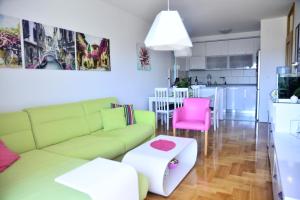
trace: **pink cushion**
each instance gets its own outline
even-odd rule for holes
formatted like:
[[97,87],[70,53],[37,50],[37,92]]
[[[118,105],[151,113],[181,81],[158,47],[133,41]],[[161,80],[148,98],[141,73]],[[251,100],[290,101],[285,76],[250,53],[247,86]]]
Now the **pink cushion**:
[[4,142],[0,140],[0,173],[4,171],[10,166],[17,160],[21,157],[17,154],[13,152],[5,146]]
[[205,122],[203,121],[197,120],[194,120],[190,121],[179,121],[175,124],[174,128],[180,129],[191,130],[205,130]]
[[150,146],[151,144],[151,148],[152,147],[159,150],[164,151],[168,151],[173,149],[174,147],[175,149],[176,144],[172,141],[160,139],[152,142],[151,142]]

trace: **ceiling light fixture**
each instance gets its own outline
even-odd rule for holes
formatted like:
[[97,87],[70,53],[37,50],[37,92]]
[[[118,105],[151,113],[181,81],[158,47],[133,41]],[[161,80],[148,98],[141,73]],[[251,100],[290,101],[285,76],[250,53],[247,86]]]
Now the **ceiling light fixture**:
[[192,47],[192,43],[183,23],[178,11],[169,11],[169,0],[168,1],[168,11],[161,11],[156,17],[149,31],[145,40],[145,45],[149,48],[154,50],[167,51],[180,50]]
[[225,28],[227,29],[222,29],[218,31],[222,34],[228,34],[232,32],[232,29],[230,28]]

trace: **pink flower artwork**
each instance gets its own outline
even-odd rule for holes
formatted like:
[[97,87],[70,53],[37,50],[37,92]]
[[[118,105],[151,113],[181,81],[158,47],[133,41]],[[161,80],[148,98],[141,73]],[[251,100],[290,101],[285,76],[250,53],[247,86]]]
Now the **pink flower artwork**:
[[150,59],[151,61],[150,56],[150,52],[148,48],[147,48],[142,44],[137,44],[137,60],[138,58],[137,63],[138,61],[137,66],[138,70],[146,71],[150,71],[151,70]]

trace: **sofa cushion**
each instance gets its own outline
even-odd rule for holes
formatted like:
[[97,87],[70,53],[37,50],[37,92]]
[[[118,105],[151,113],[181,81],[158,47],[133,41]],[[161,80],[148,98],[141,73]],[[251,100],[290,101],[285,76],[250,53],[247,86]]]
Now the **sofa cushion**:
[[87,162],[88,161],[58,155],[39,150],[34,150],[22,154],[20,159],[4,172],[0,174],[0,200],[42,200],[48,200],[60,199],[69,200],[90,200],[90,198],[85,194],[60,184],[55,182],[54,179],[70,170],[75,168]]
[[56,144],[74,137],[85,135],[89,133],[88,125],[86,121],[84,111],[82,105],[79,103],[72,103],[68,104],[57,105],[37,108],[32,108],[25,110],[28,112],[32,125],[33,133],[37,147],[42,148],[54,144]]
[[101,112],[102,119],[104,128],[104,131],[108,131],[116,129],[125,128],[126,126],[126,122],[124,114],[124,108],[122,107],[118,107],[120,108],[108,109],[103,109]]
[[122,105],[114,103],[112,103],[111,106],[111,108],[115,108],[122,107],[124,108],[124,114],[126,122],[127,125],[131,125],[136,123],[134,113],[133,105],[131,104],[126,104]]
[[31,125],[28,116],[26,112],[12,112],[10,113],[4,113],[0,114],[0,139],[5,143],[8,148],[15,152],[20,153],[21,153],[32,150],[36,148],[35,145],[34,140],[31,129]]
[[71,139],[67,141],[54,145],[49,146],[42,149],[49,152],[50,152],[72,157],[90,160],[94,159],[98,157],[104,157],[102,158],[112,159],[124,153],[125,153],[125,144],[120,141],[116,140],[113,138],[101,138],[94,136],[87,135],[89,136],[83,136]]
[[93,100],[83,101],[81,103],[83,107],[85,112],[85,116],[88,124],[89,130],[91,133],[98,130],[103,129],[103,126],[101,114],[101,110],[104,108],[110,108],[112,102],[113,103],[117,103],[117,99],[113,97],[108,97],[110,98],[105,98],[97,99]]
[[10,166],[17,160],[19,159],[19,155],[7,148],[5,144],[4,144],[2,140],[0,140],[0,173],[2,172]]
[[144,124],[133,124],[135,125],[130,125],[126,127],[121,129],[117,129],[110,131],[104,131],[100,130],[92,134],[100,138],[111,138],[116,141],[120,141],[124,143],[126,148],[126,151],[130,150],[137,146],[141,144],[152,137],[154,133],[152,126]]

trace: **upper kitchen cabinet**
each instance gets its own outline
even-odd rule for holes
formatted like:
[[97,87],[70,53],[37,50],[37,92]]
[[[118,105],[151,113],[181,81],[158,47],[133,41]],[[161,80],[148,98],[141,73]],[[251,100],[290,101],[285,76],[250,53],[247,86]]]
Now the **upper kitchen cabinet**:
[[260,48],[260,38],[253,38],[254,50],[255,55]]
[[177,57],[176,60],[176,64],[180,66],[180,71],[188,71],[190,68],[190,62],[189,58],[185,57]]
[[214,42],[207,42],[206,45],[206,56],[215,56],[228,55],[228,41],[216,41]]
[[205,55],[206,44],[204,43],[193,43],[192,54],[192,56],[196,56],[197,57],[201,56],[205,56]]
[[234,55],[251,54],[256,54],[256,53],[259,48],[260,44],[259,38],[249,38],[245,39],[241,39],[229,40],[228,43],[228,55]]
[[194,56],[190,58],[190,69],[194,70],[197,69],[195,70],[200,69],[206,69],[205,57],[203,56]]

